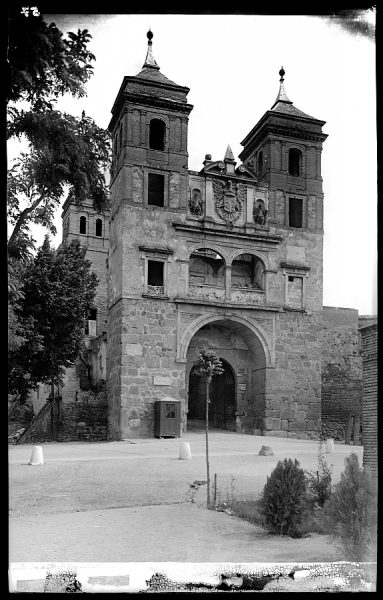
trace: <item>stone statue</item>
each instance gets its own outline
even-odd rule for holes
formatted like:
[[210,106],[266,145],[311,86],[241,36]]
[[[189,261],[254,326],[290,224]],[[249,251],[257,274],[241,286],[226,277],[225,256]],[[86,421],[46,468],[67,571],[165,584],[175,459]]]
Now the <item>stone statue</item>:
[[196,189],[194,189],[193,191],[192,189],[191,197],[189,201],[189,208],[191,213],[195,216],[199,217],[203,215],[203,204],[200,190]]
[[265,226],[265,225],[267,221],[267,216],[268,212],[265,207],[263,200],[259,200],[254,202],[253,213],[254,221],[256,225]]

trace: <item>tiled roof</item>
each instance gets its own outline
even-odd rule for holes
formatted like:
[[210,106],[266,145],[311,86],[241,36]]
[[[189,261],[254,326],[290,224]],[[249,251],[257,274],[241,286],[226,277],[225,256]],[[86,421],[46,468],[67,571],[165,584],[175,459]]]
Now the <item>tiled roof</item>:
[[136,77],[141,79],[145,79],[154,83],[160,83],[174,85],[180,87],[180,86],[163,75],[159,70],[152,68],[148,67],[144,67],[141,72],[136,75]]
[[295,107],[292,103],[288,103],[283,101],[279,101],[272,107],[271,111],[293,116],[315,119],[315,118],[305,113],[299,109]]

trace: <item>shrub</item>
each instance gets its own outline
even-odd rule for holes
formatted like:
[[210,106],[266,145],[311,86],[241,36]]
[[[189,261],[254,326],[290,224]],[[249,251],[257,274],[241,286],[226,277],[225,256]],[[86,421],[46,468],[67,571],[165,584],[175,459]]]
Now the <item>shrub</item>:
[[265,520],[265,525],[274,533],[281,535],[288,535],[292,537],[300,537],[302,533],[301,525],[306,511],[306,503],[307,485],[303,469],[300,468],[298,460],[285,459],[279,462],[267,480],[261,499],[261,505]]
[[331,496],[324,505],[324,515],[328,530],[336,542],[340,543],[343,548],[346,560],[355,561],[376,561],[377,529],[377,486],[376,481],[367,470],[363,470],[359,465],[357,454],[352,453],[345,461],[345,470],[341,475],[341,481],[335,485]]
[[323,442],[319,441],[318,458],[318,467],[316,471],[312,472],[307,472],[308,491],[310,492],[314,501],[319,504],[319,506],[323,507],[326,500],[330,497],[332,489],[331,483],[332,479],[332,467],[329,466],[324,455],[323,446]]

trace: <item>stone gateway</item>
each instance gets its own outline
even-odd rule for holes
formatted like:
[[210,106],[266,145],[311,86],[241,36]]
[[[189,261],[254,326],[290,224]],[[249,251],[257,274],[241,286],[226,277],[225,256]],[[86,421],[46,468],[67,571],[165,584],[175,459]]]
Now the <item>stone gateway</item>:
[[109,127],[113,141],[113,162],[111,172],[111,203],[109,227],[106,377],[108,404],[108,438],[119,439],[154,435],[154,403],[167,395],[181,402],[181,426],[183,431],[203,421],[205,384],[192,373],[199,347],[212,348],[223,362],[224,375],[212,379],[210,425],[234,431],[310,439],[318,439],[321,429],[321,348],[323,199],[321,169],[321,153],[326,134],[322,132],[323,122],[297,109],[285,94],[283,67],[280,72],[280,86],[276,101],[244,139],[238,167],[229,145],[222,161],[207,155],[199,172],[188,170],[187,132],[189,116],[193,108],[187,101],[188,88],[174,83],[162,74],[152,52],[152,35],[149,31],[147,56],[142,69],[136,76],[125,76],[116,98]]

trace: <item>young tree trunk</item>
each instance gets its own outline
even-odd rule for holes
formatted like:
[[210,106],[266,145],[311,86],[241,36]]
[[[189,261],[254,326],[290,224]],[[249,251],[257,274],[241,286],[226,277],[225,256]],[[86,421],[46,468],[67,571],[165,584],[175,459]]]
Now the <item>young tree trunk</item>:
[[211,507],[210,506],[210,483],[209,460],[208,436],[209,411],[209,393],[210,377],[206,376],[206,411],[205,420],[206,420],[205,424],[206,440],[206,458],[207,480],[207,508]]

